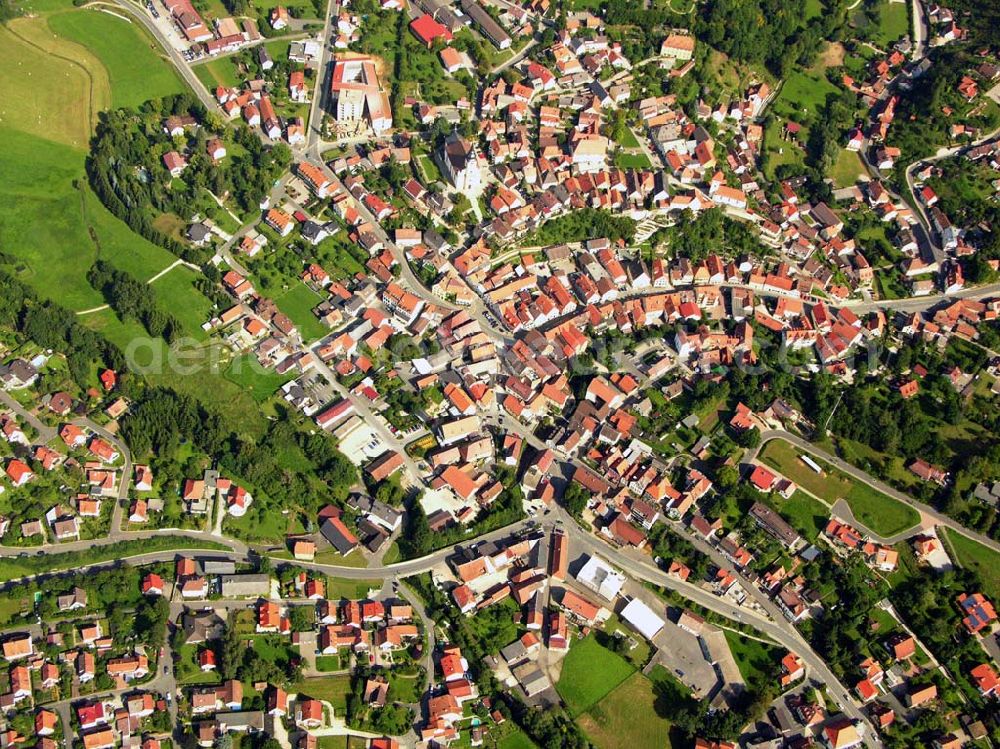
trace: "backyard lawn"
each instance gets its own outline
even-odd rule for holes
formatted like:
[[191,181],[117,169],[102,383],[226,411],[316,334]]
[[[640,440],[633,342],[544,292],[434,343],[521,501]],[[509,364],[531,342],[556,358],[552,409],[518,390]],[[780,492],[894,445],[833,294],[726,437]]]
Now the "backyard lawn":
[[579,725],[593,742],[603,749],[626,747],[630,749],[663,749],[682,745],[671,740],[671,723],[657,714],[656,703],[658,698],[654,683],[639,672],[633,674],[578,718]]
[[967,569],[973,570],[978,573],[982,580],[983,586],[983,593],[994,602],[1000,601],[1000,555],[994,551],[976,541],[947,528],[942,527],[950,547],[954,550],[957,562]]
[[339,656],[335,655],[322,655],[316,657],[315,664],[317,671],[326,672],[338,671],[342,669],[343,665]]
[[764,462],[770,465],[804,489],[832,505],[841,497],[847,502],[858,521],[880,535],[890,536],[914,526],[920,519],[915,510],[866,485],[852,479],[842,472],[827,465],[822,460],[815,460],[823,469],[823,474],[817,474],[802,461],[796,448],[781,440],[773,440],[767,444],[761,454]]
[[306,342],[310,342],[323,336],[330,331],[319,320],[312,311],[323,299],[302,282],[293,284],[289,290],[274,300],[278,306],[294,323]]
[[497,744],[497,749],[536,749],[537,745],[521,730],[515,730],[504,735]]
[[304,679],[292,685],[288,689],[289,693],[302,694],[315,699],[328,702],[333,706],[335,715],[342,716],[346,710],[346,699],[351,689],[350,676],[346,675],[329,676]]
[[618,144],[624,148],[640,148],[640,143],[631,128],[626,127],[622,129],[622,137]]
[[859,153],[842,148],[830,172],[830,176],[833,180],[835,188],[849,187],[855,184],[865,172]]
[[600,701],[634,672],[635,668],[624,659],[598,643],[593,633],[582,640],[574,640],[564,660],[557,690],[565,703],[571,715],[575,716],[587,711]]
[[649,159],[645,154],[639,153],[635,154],[627,153],[617,153],[614,158],[615,165],[623,169],[633,168],[636,169],[645,169],[650,167],[651,163]]
[[828,508],[813,497],[802,491],[797,491],[787,500],[774,496],[769,503],[776,510],[805,538],[810,541],[814,541],[819,534],[825,527],[830,516],[830,512]]

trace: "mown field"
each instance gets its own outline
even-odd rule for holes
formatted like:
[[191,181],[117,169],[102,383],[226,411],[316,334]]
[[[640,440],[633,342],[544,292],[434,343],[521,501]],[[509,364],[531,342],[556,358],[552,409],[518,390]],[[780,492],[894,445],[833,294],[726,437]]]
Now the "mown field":
[[942,528],[950,548],[954,551],[955,561],[962,566],[978,573],[983,583],[983,593],[994,602],[1000,600],[1000,555],[991,549],[976,541],[946,528]]
[[578,719],[580,726],[591,740],[601,749],[615,749],[620,746],[632,749],[665,749],[683,745],[672,740],[671,723],[659,715],[656,708],[658,699],[665,699],[658,694],[658,685],[641,673],[635,672]]
[[[108,13],[75,8],[65,0],[32,0],[25,10],[35,15],[16,19],[0,29],[0,63],[5,71],[20,71],[0,76],[0,98],[3,102],[0,131],[5,146],[0,152],[0,246],[11,259],[10,268],[43,295],[51,296],[70,309],[89,309],[105,301],[86,281],[86,271],[99,256],[143,280],[153,276],[174,261],[173,255],[138,236],[106,210],[88,187],[84,167],[89,138],[98,113],[112,106],[137,104],[143,100],[182,91],[182,83],[173,69],[152,46],[152,41],[135,25]],[[199,295],[182,301],[181,307],[203,307],[207,301]]]
[[575,716],[587,711],[599,702],[634,672],[636,668],[621,657],[599,644],[596,637],[592,634],[582,640],[574,640],[564,660],[557,688],[570,713]]
[[773,440],[765,446],[761,455],[764,462],[770,465],[804,489],[832,505],[839,499],[843,498],[851,508],[856,518],[876,533],[885,536],[890,536],[913,526],[920,520],[915,510],[825,464],[821,460],[816,460],[824,470],[822,474],[817,474],[801,461],[798,450],[782,440]]
[[110,85],[112,107],[134,107],[151,98],[157,98],[182,92],[185,84],[155,42],[139,25],[126,18],[98,10],[84,9],[54,14],[48,20],[49,28],[58,36],[86,47],[88,51],[97,57],[107,74]]

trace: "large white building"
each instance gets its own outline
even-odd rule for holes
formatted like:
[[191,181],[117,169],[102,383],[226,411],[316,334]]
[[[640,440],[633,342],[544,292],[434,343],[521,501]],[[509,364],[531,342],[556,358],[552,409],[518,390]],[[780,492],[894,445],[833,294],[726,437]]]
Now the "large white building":
[[381,88],[374,61],[366,57],[336,61],[331,81],[331,93],[335,101],[335,118],[339,124],[357,126],[366,120],[376,134],[381,134],[392,128],[393,123],[391,109],[387,95]]
[[475,145],[453,132],[445,141],[440,156],[441,163],[449,179],[459,192],[477,194],[482,188],[482,179],[479,158]]
[[608,600],[614,600],[620,592],[626,581],[623,574],[598,557],[592,555],[576,575],[577,582]]

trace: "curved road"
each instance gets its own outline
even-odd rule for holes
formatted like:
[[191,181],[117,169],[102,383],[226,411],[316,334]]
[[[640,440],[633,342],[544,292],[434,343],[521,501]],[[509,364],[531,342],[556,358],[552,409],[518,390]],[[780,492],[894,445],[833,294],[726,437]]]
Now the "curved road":
[[1000,543],[982,534],[967,528],[948,516],[941,513],[925,503],[919,501],[897,490],[860,469],[836,456],[831,454],[800,437],[781,430],[769,430],[762,433],[760,446],[748,457],[753,460],[768,441],[778,439],[783,440],[793,445],[800,450],[826,462],[847,474],[852,478],[913,508],[923,515],[932,518],[937,525],[942,525],[959,534],[976,541],[996,552],[1000,553]]

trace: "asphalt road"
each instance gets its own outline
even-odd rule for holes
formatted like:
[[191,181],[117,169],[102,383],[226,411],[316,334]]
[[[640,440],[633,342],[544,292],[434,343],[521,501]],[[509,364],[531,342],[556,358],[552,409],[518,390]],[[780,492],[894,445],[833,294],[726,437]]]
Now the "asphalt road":
[[801,437],[779,430],[770,430],[762,433],[760,445],[752,456],[755,457],[767,442],[776,439],[781,439],[810,454],[832,465],[857,480],[876,490],[910,506],[924,515],[934,520],[935,524],[947,527],[957,533],[980,543],[994,551],[1000,553],[1000,544],[988,537],[965,527],[953,519],[939,512],[929,505],[914,499],[870,475],[853,465],[819,448]]

